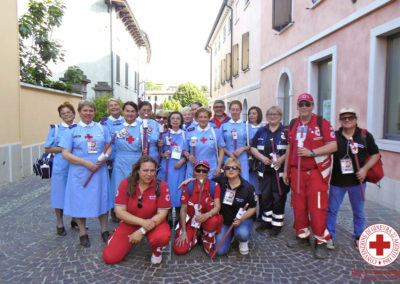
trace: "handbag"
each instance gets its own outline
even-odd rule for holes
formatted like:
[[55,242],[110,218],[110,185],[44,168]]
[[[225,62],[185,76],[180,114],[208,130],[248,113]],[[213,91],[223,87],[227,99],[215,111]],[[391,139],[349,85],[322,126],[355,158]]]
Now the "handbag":
[[[377,163],[368,170],[367,174],[367,178],[368,182],[370,182],[376,184],[384,177],[383,166],[383,164],[381,160],[381,154],[380,157]],[[365,145],[366,151],[367,149],[367,143],[366,139],[367,131],[366,129],[362,129],[361,132],[361,138],[362,138]],[[370,156],[368,156],[366,160],[366,164],[370,158]]]
[[53,161],[55,155],[52,153],[44,153],[41,158],[37,159],[36,160],[33,164],[33,170],[37,177],[39,175],[43,179],[47,179],[51,178],[52,173]]

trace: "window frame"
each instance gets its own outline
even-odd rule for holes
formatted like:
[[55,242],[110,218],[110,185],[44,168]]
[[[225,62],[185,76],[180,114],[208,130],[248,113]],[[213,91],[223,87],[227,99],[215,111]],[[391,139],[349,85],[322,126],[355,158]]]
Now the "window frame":
[[116,83],[119,84],[120,84],[121,79],[120,76],[121,60],[119,55],[117,53],[116,56]]
[[129,65],[126,61],[125,64],[125,87],[129,87]]

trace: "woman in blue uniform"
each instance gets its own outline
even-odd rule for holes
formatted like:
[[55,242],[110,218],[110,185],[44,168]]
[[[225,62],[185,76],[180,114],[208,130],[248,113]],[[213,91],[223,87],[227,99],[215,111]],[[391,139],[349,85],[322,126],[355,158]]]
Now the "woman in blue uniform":
[[114,149],[116,153],[113,165],[113,171],[111,179],[111,193],[113,198],[111,206],[114,207],[114,201],[115,195],[122,180],[128,177],[132,170],[132,167],[142,155],[142,144],[140,132],[140,124],[136,122],[137,112],[138,109],[136,103],[129,101],[123,105],[123,113],[125,118],[125,122],[114,130],[118,133],[114,141]]
[[[154,120],[149,118],[152,112],[152,108],[151,104],[147,101],[142,101],[139,105],[139,116],[136,120],[141,123],[142,147],[143,155],[149,155],[158,162],[158,150],[159,128],[159,124]],[[146,134],[144,134],[144,129],[147,129]],[[145,136],[147,141],[143,141]]]
[[[189,163],[187,163],[186,178],[189,178],[193,177],[193,165],[200,160],[206,160],[210,165],[210,172],[208,178],[212,178],[220,175],[221,169],[223,162],[225,144],[220,131],[218,128],[214,128],[209,125],[209,120],[211,116],[211,111],[206,108],[201,107],[196,110],[195,117],[199,125],[189,127],[186,131],[186,141],[184,149],[184,154]],[[193,147],[195,144],[195,154],[194,156]]]
[[[107,214],[110,207],[112,197],[109,188],[110,185],[108,171],[105,162],[111,153],[112,150],[110,146],[107,153],[103,154],[106,144],[110,142],[109,132],[107,131],[98,123],[93,122],[96,108],[95,103],[88,101],[81,101],[78,106],[78,110],[81,120],[78,124],[70,126],[70,130],[62,138],[59,146],[63,148],[62,152],[63,158],[70,162],[66,187],[66,191],[64,205],[64,214],[69,215],[75,218],[78,224],[80,232],[80,244],[85,247],[89,247],[90,243],[85,224],[88,217],[98,217],[100,222],[103,241],[106,242],[109,235],[107,228]],[[92,172],[95,173],[85,188],[84,183]]]
[[[44,147],[46,153],[54,153],[55,155],[53,163],[51,182],[51,204],[52,208],[55,208],[55,212],[57,219],[57,234],[61,236],[65,236],[66,232],[63,221],[63,213],[65,192],[65,188],[67,180],[69,164],[68,162],[62,158],[62,149],[59,145],[61,137],[68,131],[69,126],[72,125],[75,117],[75,109],[69,102],[65,102],[58,107],[58,112],[60,117],[63,121],[57,125],[51,125]],[[75,226],[75,221],[71,221],[71,227]]]
[[221,130],[226,147],[224,148],[225,156],[224,160],[229,158],[238,159],[240,162],[242,167],[241,172],[241,176],[247,181],[249,181],[249,173],[248,158],[247,151],[250,149],[248,144],[246,124],[240,118],[242,111],[242,105],[240,101],[234,99],[229,106],[229,110],[231,115],[231,119],[227,122],[221,125]]
[[[180,199],[182,191],[178,190],[178,186],[181,184],[185,177],[186,167],[185,168],[186,159],[183,155],[183,149],[185,142],[185,132],[181,129],[183,124],[183,117],[181,113],[177,111],[171,112],[168,117],[168,124],[169,130],[163,134],[162,138],[163,142],[162,153],[162,159],[158,176],[168,183],[171,194],[171,203],[172,207],[180,209],[181,205]],[[166,171],[167,159],[168,161],[168,174]]]
[[[248,114],[247,130],[248,132],[249,145],[251,145],[253,138],[257,131],[261,128],[262,124],[261,125],[262,117],[262,112],[260,108],[256,106],[254,106],[249,109]],[[259,184],[259,180],[257,171],[256,166],[256,160],[253,156],[249,150],[249,182],[254,186],[256,194],[258,195],[259,214],[257,218],[258,221],[261,221],[262,209],[262,201],[261,190]]]

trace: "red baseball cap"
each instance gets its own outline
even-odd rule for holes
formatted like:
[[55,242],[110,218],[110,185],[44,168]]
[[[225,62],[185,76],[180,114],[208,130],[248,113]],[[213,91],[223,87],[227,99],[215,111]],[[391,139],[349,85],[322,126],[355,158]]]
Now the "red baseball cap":
[[313,102],[313,98],[310,94],[306,93],[304,93],[300,95],[299,94],[297,102],[306,101],[313,103],[314,101]]
[[209,169],[210,169],[210,166],[208,162],[204,160],[198,160],[200,161],[196,162],[195,167],[196,168],[199,166],[203,166]]

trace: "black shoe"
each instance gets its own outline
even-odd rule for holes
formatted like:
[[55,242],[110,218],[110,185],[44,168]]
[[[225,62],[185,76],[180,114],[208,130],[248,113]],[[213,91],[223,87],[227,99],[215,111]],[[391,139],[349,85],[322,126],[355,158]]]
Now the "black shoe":
[[105,243],[106,243],[110,235],[109,231],[105,231],[101,233],[101,236],[104,242]]
[[272,225],[269,223],[267,223],[263,222],[263,223],[259,225],[256,229],[257,232],[261,232],[266,230],[270,230],[272,229]]
[[67,234],[64,226],[60,228],[58,227],[56,227],[57,231],[57,235],[62,236],[66,236]]
[[296,248],[301,247],[310,246],[310,242],[309,238],[300,238],[296,236],[296,238],[287,242],[287,246],[291,248]]
[[314,254],[315,258],[320,259],[326,259],[328,256],[327,248],[325,243],[319,244],[318,245],[316,241],[315,245],[315,249]]
[[78,225],[75,220],[71,220],[71,224],[70,222],[71,226],[71,228],[74,229],[79,229]]
[[87,248],[90,247],[91,243],[90,245],[90,241],[89,238],[87,234],[84,235],[79,237],[80,241],[80,245],[82,245],[82,246]]

